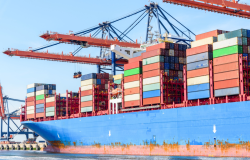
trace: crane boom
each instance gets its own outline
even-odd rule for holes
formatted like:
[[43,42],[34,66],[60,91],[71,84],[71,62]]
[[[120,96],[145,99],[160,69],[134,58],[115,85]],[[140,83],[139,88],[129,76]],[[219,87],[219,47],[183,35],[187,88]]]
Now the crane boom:
[[225,0],[163,0],[163,2],[176,4],[194,8],[202,9],[206,10],[230,15],[239,17],[246,18],[250,19],[250,6],[246,4],[241,4],[235,1],[236,0],[231,1]]
[[[111,60],[108,60],[97,58],[83,57],[70,55],[60,54],[55,54],[46,52],[42,52],[24,51],[17,50],[11,51],[12,50],[7,50],[3,52],[3,53],[10,56],[17,56],[27,58],[39,59],[46,60],[59,61],[63,62],[80,63],[85,63],[97,65],[111,65]],[[129,62],[125,59],[120,59],[115,63],[120,64],[126,64]]]
[[120,46],[122,47],[139,48],[140,48],[140,44],[128,42],[121,42],[116,39],[117,40],[104,39],[94,38],[90,36],[89,37],[81,36],[77,36],[73,34],[68,35],[62,34],[53,33],[53,34],[46,33],[40,36],[40,37],[45,39],[46,40],[52,40],[57,41],[63,43],[69,43],[73,44],[82,45],[86,44],[90,46],[94,46],[101,47],[109,48],[110,46],[115,44]]

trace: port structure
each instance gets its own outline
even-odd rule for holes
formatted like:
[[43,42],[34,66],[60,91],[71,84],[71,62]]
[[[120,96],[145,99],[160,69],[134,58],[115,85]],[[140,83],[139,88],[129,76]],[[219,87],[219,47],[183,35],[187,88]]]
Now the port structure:
[[238,3],[240,1],[232,0],[163,0],[163,2],[176,4],[178,5],[195,8],[209,11],[218,13],[225,14],[238,17],[250,19],[250,5]]
[[[57,41],[35,49],[31,49],[28,51],[23,51],[15,49],[8,49],[2,53],[12,56],[16,56],[33,59],[37,59],[57,61],[65,62],[78,63],[83,63],[97,65],[97,73],[105,73],[109,71],[114,75],[116,75],[116,71],[124,71],[123,65],[128,63],[128,59],[124,58],[125,56],[118,55],[109,48],[113,45],[117,45],[120,47],[138,49],[138,51],[141,51],[141,44],[129,37],[129,33],[140,23],[144,23],[141,21],[146,18],[147,19],[146,28],[146,33],[144,45],[151,45],[157,43],[159,43],[158,40],[163,39],[165,33],[165,38],[169,39],[176,43],[184,43],[189,45],[193,41],[191,36],[196,36],[193,32],[176,19],[170,14],[156,3],[152,2],[148,5],[146,5],[141,9],[112,21],[107,21],[99,24],[93,27],[74,33],[70,30],[68,34],[60,34],[56,32],[51,32],[47,31],[46,33],[41,35],[40,37],[48,41]],[[39,51],[62,43],[80,45],[76,50],[69,54],[57,54],[46,52],[37,52]],[[84,56],[85,57],[76,56],[83,48],[87,48],[90,47],[100,47],[100,56],[96,57]],[[139,16],[135,21],[133,21],[123,32],[115,26],[116,22],[121,21],[133,16]],[[153,26],[152,21],[153,18],[155,18],[157,23],[155,38],[152,30]],[[174,36],[170,34],[170,30],[176,35]],[[74,75],[75,78],[80,76]]]
[[[11,112],[9,111],[8,100],[24,103],[25,103],[25,100],[22,100],[10,98],[7,96],[3,96],[2,87],[0,83],[0,141],[9,141],[9,140],[14,138],[17,135],[25,135],[27,139],[29,138],[29,134],[31,134],[36,138],[38,135],[33,132],[30,132],[28,128],[24,128],[22,125],[18,126],[15,122],[15,120],[20,120],[20,109],[15,110]],[[7,124],[6,125],[6,130],[4,133],[3,128],[3,123]],[[16,127],[16,131],[15,129],[14,131],[10,125],[12,121],[12,125]]]

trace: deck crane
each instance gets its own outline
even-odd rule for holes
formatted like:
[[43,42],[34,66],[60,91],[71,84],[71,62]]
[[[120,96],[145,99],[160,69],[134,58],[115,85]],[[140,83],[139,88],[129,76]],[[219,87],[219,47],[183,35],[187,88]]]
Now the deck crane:
[[[10,98],[7,96],[3,96],[2,87],[0,83],[0,141],[9,141],[9,140],[14,138],[17,135],[26,135],[27,140],[29,138],[29,134],[31,134],[36,138],[38,135],[33,132],[30,132],[28,128],[24,128],[22,125],[18,126],[15,122],[15,120],[20,120],[20,113],[21,115],[20,109],[17,109],[11,112],[9,111],[8,100],[24,103],[26,101],[17,99]],[[6,125],[6,130],[4,133],[3,128],[3,121]],[[15,130],[11,129],[13,128],[14,125],[16,128]],[[12,126],[10,126],[11,123],[9,122],[12,122]]]
[[250,5],[246,4],[243,4],[239,3],[239,0],[238,1],[234,0],[163,0],[163,2],[176,4],[179,5],[189,7],[196,8],[213,12],[215,12],[223,14],[250,19]]
[[[127,63],[129,58],[132,58],[134,53],[145,50],[145,48],[141,48],[141,44],[129,37],[129,33],[131,35],[131,31],[145,18],[147,23],[146,30],[146,38],[143,45],[146,46],[158,43],[158,40],[163,39],[163,33],[167,33],[168,37],[165,37],[176,43],[184,43],[189,45],[192,40],[192,36],[196,35],[180,22],[158,5],[157,3],[151,2],[151,3],[138,10],[123,17],[121,17],[112,21],[106,21],[95,26],[78,32],[73,32],[71,31],[67,34],[60,34],[56,32],[47,32],[41,35],[40,37],[48,41],[57,41],[33,50],[23,51],[15,49],[9,49],[3,52],[10,56],[16,56],[33,59],[39,59],[65,62],[78,63],[84,63],[97,65],[97,73],[105,72],[111,70],[113,75],[115,75],[117,71],[123,71],[123,65]],[[37,52],[39,51],[62,43],[71,44],[80,46],[69,55],[61,54],[57,54],[46,52]],[[75,55],[84,48],[88,48],[89,47],[100,47],[100,56],[96,57],[85,56],[83,57]],[[115,26],[116,22],[117,22],[136,15],[139,15],[123,32]],[[129,56],[126,52],[116,52],[119,48],[124,51],[128,50],[132,51]],[[156,21],[155,34],[153,32],[153,25],[152,21],[153,17]],[[74,77],[79,77],[80,73],[75,73]]]

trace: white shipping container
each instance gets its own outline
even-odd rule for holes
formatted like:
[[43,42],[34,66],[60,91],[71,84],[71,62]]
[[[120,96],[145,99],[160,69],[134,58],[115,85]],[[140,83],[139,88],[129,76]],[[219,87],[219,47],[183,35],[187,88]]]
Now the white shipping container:
[[[62,93],[64,94],[60,94],[60,97],[66,97],[66,93]],[[70,97],[70,94],[68,92],[68,97]]]
[[152,77],[144,79],[143,80],[143,85],[146,85],[156,83],[160,83],[160,76],[155,76],[157,77]]
[[169,56],[174,56],[174,51],[175,50],[171,49],[169,51]]
[[109,74],[109,79],[112,80],[113,78],[113,74]]
[[32,110],[34,110],[34,106],[28,106],[27,109],[27,111]]
[[34,114],[34,110],[30,110],[26,112],[28,113],[26,114]]
[[193,85],[201,84],[205,83],[209,83],[209,75],[205,75],[207,76],[203,76],[191,78],[187,79],[187,84],[188,86]]
[[96,84],[96,79],[90,79],[82,81],[81,82],[81,86],[84,86]]
[[48,97],[50,98],[46,98],[46,103],[53,102],[55,101],[55,97]]
[[140,100],[140,94],[131,94],[133,95],[128,95],[124,96],[124,101],[129,101]]
[[81,87],[81,91],[89,90],[93,88],[93,85],[86,85],[88,86],[83,86]]
[[132,82],[124,83],[124,89],[135,88],[140,86],[140,82],[138,81],[134,81]]
[[105,89],[108,89],[108,84],[105,84]]
[[217,42],[217,37],[210,37],[203,39],[192,42],[191,43],[191,48],[192,48],[204,45],[209,44],[214,44],[212,43]]
[[32,97],[36,96],[36,92],[30,92],[32,93],[27,93],[26,97],[27,95],[27,99],[28,97]]
[[45,84],[39,83],[34,83],[32,84],[27,85],[27,89],[32,88],[43,85]]
[[113,76],[114,80],[116,80],[123,79],[124,75],[125,74],[118,74],[120,75],[115,75]]
[[[50,90],[39,90],[41,91],[36,91],[36,95],[49,94],[51,94],[51,92],[48,91]],[[52,89],[52,94],[56,94],[54,93],[57,91],[53,90]]]
[[217,42],[213,43],[213,50],[224,48],[236,45],[242,45],[242,38],[240,37],[237,37],[233,38]]

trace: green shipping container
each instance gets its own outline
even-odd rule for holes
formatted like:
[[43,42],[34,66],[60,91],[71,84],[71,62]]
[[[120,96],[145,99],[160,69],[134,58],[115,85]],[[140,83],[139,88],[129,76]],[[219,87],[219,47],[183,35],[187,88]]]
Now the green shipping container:
[[36,96],[36,100],[40,100],[44,99],[44,94]]
[[159,90],[160,88],[160,83],[153,83],[155,84],[144,85],[143,88],[143,92],[155,90]]
[[117,80],[115,80],[114,83],[119,84],[121,84],[121,79]]
[[247,45],[247,38],[243,37],[242,40],[242,45]]
[[89,96],[85,96],[81,97],[81,102],[90,101],[92,101],[93,97],[92,95],[87,95]]
[[88,107],[83,107],[81,108],[81,112],[92,112],[92,108],[93,110],[92,106]]
[[234,45],[236,46],[225,47],[227,48],[218,49],[213,51],[213,58],[215,58],[219,57],[233,54],[238,53],[243,53],[243,47],[238,45]]
[[153,56],[155,57],[151,57],[149,58],[143,59],[143,65],[146,65],[155,63],[160,62],[164,62],[164,56]]
[[142,68],[136,68],[132,69],[124,71],[124,77],[135,75],[143,73],[142,72]]
[[48,107],[47,109],[46,107],[46,112],[54,112],[54,107]]
[[46,117],[54,116],[54,112],[46,112]]
[[230,32],[218,35],[218,42],[221,41],[232,38],[237,37],[247,37],[247,30],[245,29],[240,29],[238,30],[237,30]]

